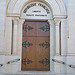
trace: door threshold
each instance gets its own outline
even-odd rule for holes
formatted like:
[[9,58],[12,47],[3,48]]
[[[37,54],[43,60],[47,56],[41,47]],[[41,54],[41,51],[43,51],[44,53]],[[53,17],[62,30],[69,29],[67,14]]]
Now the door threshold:
[[43,75],[47,75],[52,74],[53,75],[54,73],[55,72],[47,71],[20,71],[16,73],[19,74],[23,74],[34,75],[32,74],[37,75],[41,75],[39,74]]

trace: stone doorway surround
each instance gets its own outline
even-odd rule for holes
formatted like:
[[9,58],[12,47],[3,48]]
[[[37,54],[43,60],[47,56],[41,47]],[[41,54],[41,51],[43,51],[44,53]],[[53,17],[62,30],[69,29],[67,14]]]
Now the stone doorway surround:
[[[37,2],[34,0],[21,0],[23,1],[19,0],[11,0],[8,2],[7,9],[6,22],[6,26],[5,39],[6,43],[5,41],[5,48],[4,52],[6,56],[7,57],[4,57],[8,59],[6,60],[7,62],[10,58],[13,58],[13,60],[16,56],[16,58],[20,58],[21,59],[22,53],[22,24],[23,24],[25,20],[37,20],[45,21],[45,20],[49,22],[50,26],[50,71],[46,72],[45,71],[44,74],[49,74],[50,74],[54,72],[55,68],[54,69],[54,64],[52,60],[57,54],[59,56],[60,55],[59,44],[59,26],[61,21],[61,31],[62,35],[61,36],[62,45],[61,49],[62,47],[61,53],[62,55],[66,54],[66,42],[67,44],[66,38],[64,34],[67,32],[66,25],[67,25],[66,22],[67,21],[66,17],[67,19],[66,14],[66,9],[64,4],[61,0],[61,3],[59,0],[58,4],[55,0],[53,3],[53,0],[39,0],[37,1],[45,4],[49,7],[49,8],[51,12],[51,14],[50,18],[45,19],[45,18],[38,19],[37,17],[37,19],[33,18],[29,18],[29,19],[27,17],[27,19],[21,16],[23,8],[27,5],[26,4],[34,2]],[[17,73],[21,72],[21,61],[20,59],[20,63],[19,61],[17,65],[17,70],[12,73],[14,73],[19,72]],[[32,71],[28,72],[30,71],[25,71],[24,74],[43,74],[43,73],[44,72],[38,72]],[[11,55],[11,50],[13,50],[13,52]],[[13,37],[13,42],[14,43],[12,43],[12,37]],[[12,30],[13,32],[14,30],[13,35],[13,36],[12,35]],[[7,64],[6,67],[4,68],[7,68]],[[13,47],[12,49],[12,46],[13,44]],[[7,73],[6,70],[5,73]],[[6,39],[8,38],[9,40]],[[10,73],[12,72],[7,72]],[[56,8],[57,6],[57,10]],[[13,30],[12,29],[13,26]],[[11,42],[12,44],[11,46]],[[9,59],[8,58],[9,56]]]

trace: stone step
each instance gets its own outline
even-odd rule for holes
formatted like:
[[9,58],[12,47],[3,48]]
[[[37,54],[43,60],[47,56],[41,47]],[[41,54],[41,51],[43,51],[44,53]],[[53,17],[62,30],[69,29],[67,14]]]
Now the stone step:
[[[3,74],[6,75],[47,75],[45,74]],[[55,75],[53,74],[46,74],[49,75]]]
[[55,74],[3,74],[6,75],[57,75]]
[[3,74],[6,75],[75,75],[75,74]]

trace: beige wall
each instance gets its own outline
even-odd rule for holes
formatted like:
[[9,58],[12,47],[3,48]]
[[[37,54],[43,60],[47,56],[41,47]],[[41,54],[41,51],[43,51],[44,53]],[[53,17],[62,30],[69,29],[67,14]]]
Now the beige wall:
[[[64,61],[68,64],[72,64],[73,66],[75,63],[75,59],[74,61],[75,55],[75,35],[74,37],[75,33],[75,24],[74,26],[75,22],[74,20],[75,14],[74,16],[75,12],[75,1],[73,0],[68,0],[68,8],[67,5],[67,0],[40,0],[46,2],[46,4],[50,5],[52,10],[53,17],[54,19],[51,18],[51,19],[52,20],[48,19],[49,23],[53,24],[51,26],[51,38],[49,39],[53,39],[51,41],[52,45],[51,43],[51,71],[56,73],[67,73],[65,72],[70,73],[75,73],[74,69],[67,66],[62,65],[57,63],[53,63],[52,60],[54,58],[58,60]],[[21,34],[20,36],[22,30],[21,26],[22,24],[25,20],[26,19],[20,16],[21,12],[20,12],[24,6],[26,1],[28,1],[28,0],[1,0],[0,3],[0,36],[1,34],[0,39],[0,59],[2,58],[3,59],[2,62],[0,61],[0,63],[3,63],[4,63],[4,64],[3,68],[0,68],[1,74],[4,71],[4,73],[16,73],[20,71],[21,71],[21,60],[19,62],[7,65],[7,61],[13,60],[19,58],[21,59],[21,51],[22,49],[21,50],[22,39]],[[14,22],[15,28],[14,36],[15,36],[13,42],[14,42],[14,48],[13,50],[14,52],[11,56],[11,46],[12,40],[11,42],[12,38],[12,22]],[[61,33],[61,54],[62,56],[59,55],[59,42],[58,38],[59,26],[58,28],[60,21],[61,23],[61,28],[62,26]],[[24,74],[26,73],[30,74],[30,73],[34,74],[33,73],[37,74],[36,73],[40,74],[39,73],[41,72],[24,72]],[[52,72],[45,72],[46,74],[50,74]],[[6,3],[8,7],[6,9]],[[14,40],[18,41],[16,43]],[[2,57],[2,54],[6,54],[4,55]],[[30,0],[29,1],[33,1],[34,0]],[[67,53],[67,57],[65,56]],[[17,38],[19,41],[16,40]],[[7,14],[6,12],[7,9]],[[67,19],[66,17],[67,14]],[[66,9],[67,7],[67,11]],[[18,46],[19,44],[19,48]],[[42,71],[41,73],[43,73]],[[20,33],[17,33],[18,32]],[[4,70],[3,69],[4,67]]]
[[68,42],[68,53],[72,55],[72,54],[75,55],[75,14],[74,16],[75,12],[75,3],[74,5],[75,1],[75,0],[68,0],[68,22],[69,30],[68,34],[69,32],[68,37],[69,35]]
[[4,50],[4,36],[5,26],[5,22],[6,10],[6,2],[7,1],[3,0],[1,1],[0,2],[0,54],[3,54]]

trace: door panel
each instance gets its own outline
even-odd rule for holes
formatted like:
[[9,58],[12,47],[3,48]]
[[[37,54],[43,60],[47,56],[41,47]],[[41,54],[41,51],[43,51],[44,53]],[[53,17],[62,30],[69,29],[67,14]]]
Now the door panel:
[[29,36],[36,36],[37,35],[37,31],[36,33],[37,29],[36,31],[37,28],[36,27],[37,25],[36,24],[38,23],[34,22],[25,22],[23,25],[23,32],[22,36],[24,37]]
[[50,27],[48,23],[49,22],[38,22],[37,25],[37,36],[49,36],[50,34]]
[[50,50],[50,45],[49,40],[50,42],[49,37],[37,37],[36,41],[37,45],[36,44],[37,50],[36,54],[37,52],[36,56],[37,62],[36,60],[37,68],[37,69],[42,70],[49,70],[50,68],[49,69],[50,65],[50,53],[49,55],[50,51],[49,48]]
[[50,33],[50,27],[48,23],[49,22],[43,21],[45,22],[37,22],[29,21],[31,22],[26,21],[23,25],[23,29],[21,30],[23,30],[22,37],[22,70],[33,70],[46,71],[50,70],[50,35],[49,37]]
[[35,62],[36,57],[35,59],[36,54],[34,53],[36,53],[35,50],[36,52],[35,48],[36,50],[35,45],[35,37],[23,37],[22,48],[23,52],[22,50],[22,56],[23,54],[22,59],[22,67],[23,65],[22,69],[25,70],[23,69],[28,70],[28,69],[32,70],[36,67]]

